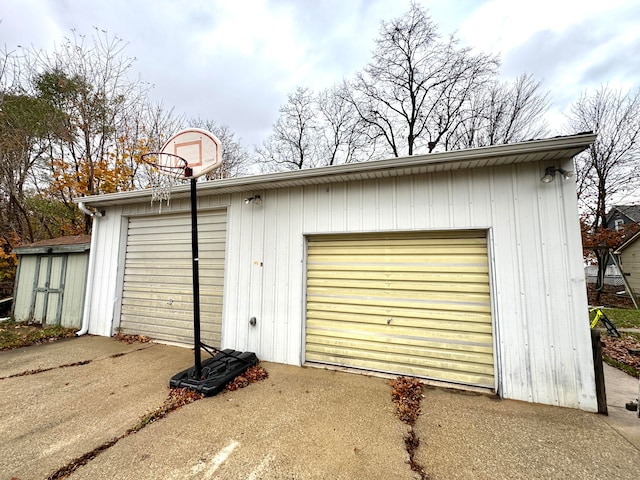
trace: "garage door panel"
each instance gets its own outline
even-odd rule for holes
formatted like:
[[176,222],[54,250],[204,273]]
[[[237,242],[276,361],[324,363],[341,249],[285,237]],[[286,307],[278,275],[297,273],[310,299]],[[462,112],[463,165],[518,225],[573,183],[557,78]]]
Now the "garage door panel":
[[[191,235],[191,217],[189,213],[144,217],[134,217],[129,221],[120,324],[121,331],[125,333],[143,334],[156,339],[189,343],[193,342],[193,301]],[[201,337],[204,342],[219,347],[220,343],[226,233],[226,211],[200,212],[198,218]]]
[[480,305],[490,305],[490,300],[489,293],[478,293],[466,291],[458,292],[447,290],[419,290],[403,289],[396,286],[385,289],[353,288],[337,287],[322,287],[309,285],[308,290],[310,298],[318,299],[321,298],[352,298],[354,303],[360,303],[360,298],[371,299],[383,299],[420,302],[421,301],[432,301],[437,300],[441,302],[468,303]]
[[[154,318],[146,319],[142,322],[136,322],[140,317],[125,318],[130,325],[130,328],[138,334],[154,338],[161,338],[165,340],[181,343],[189,344],[193,344],[193,332],[192,323],[186,322],[177,322],[160,324],[152,329],[148,328],[149,322],[158,320]],[[220,343],[220,335],[218,331],[207,329],[201,329],[201,337],[208,339],[207,344],[215,345]]]
[[[426,264],[409,264],[405,265],[394,263],[373,262],[367,265],[360,265],[356,263],[322,263],[317,260],[316,263],[308,264],[308,271],[312,272],[316,271],[349,272],[375,272],[376,274],[383,275],[389,273],[401,273],[442,274],[443,271],[442,264],[424,265]],[[484,274],[485,278],[488,278],[488,265],[447,265],[446,271],[445,275],[460,274],[466,275],[471,274]]]
[[356,305],[362,305],[366,303],[367,306],[376,306],[396,308],[421,308],[433,310],[450,310],[478,312],[490,313],[490,305],[484,301],[480,303],[459,299],[456,301],[441,299],[434,297],[428,300],[396,299],[387,298],[383,299],[372,297],[359,297],[357,301],[347,298],[337,296],[329,297],[313,296],[308,297],[311,302]]
[[313,247],[317,246],[321,248],[328,247],[339,247],[356,243],[360,246],[366,247],[371,245],[377,246],[388,247],[390,241],[399,246],[413,245],[430,246],[446,244],[454,246],[457,245],[477,245],[486,247],[486,241],[484,233],[480,232],[468,231],[467,232],[459,231],[449,233],[442,231],[437,233],[437,237],[429,238],[425,237],[425,232],[408,232],[398,233],[392,232],[387,235],[378,233],[358,234],[358,238],[352,237],[344,237],[340,238],[330,235],[319,235],[309,238],[308,244]]
[[494,387],[494,369],[491,304],[485,232],[413,232],[404,234],[383,234],[319,236],[308,239],[307,277],[306,360],[360,368],[371,368],[398,374],[414,374],[444,381]]
[[372,305],[344,304],[317,302],[309,301],[307,304],[308,315],[312,316],[312,312],[325,312],[334,313],[337,315],[344,313],[358,315],[364,314],[368,315],[381,316],[387,319],[391,317],[423,319],[426,320],[437,320],[487,323],[491,325],[491,317],[490,312],[471,312],[451,309],[447,310],[430,310],[426,308],[404,308],[392,307],[387,304],[379,306]]
[[[134,259],[127,263],[124,273],[135,274],[139,274],[140,271],[147,272],[152,272],[152,274],[161,274],[181,276],[185,277],[192,275],[192,263],[190,258],[188,262],[183,260],[181,261],[174,260],[168,264],[148,261],[141,261]],[[219,277],[223,277],[223,272],[219,271],[224,267],[224,259],[209,259],[204,256],[199,262],[203,276]]]
[[363,312],[353,313],[348,313],[332,311],[313,310],[311,307],[308,312],[307,321],[308,326],[312,326],[324,320],[334,321],[338,321],[346,325],[350,323],[362,323],[372,325],[388,326],[391,324],[396,327],[432,329],[451,330],[456,331],[463,330],[471,332],[484,333],[491,334],[492,330],[490,317],[487,319],[478,319],[478,321],[466,321],[456,318],[449,320],[439,318],[417,317],[405,317],[395,314],[393,316],[383,315],[367,314]]
[[[371,270],[376,272],[378,278],[388,281],[417,282],[430,282],[435,284],[442,283],[457,283],[486,284],[488,281],[488,273],[427,273],[416,271],[408,271],[404,268],[397,271],[383,271],[373,268]],[[361,280],[364,268],[359,268],[351,270],[343,270],[331,268],[322,268],[317,265],[310,265],[308,269],[308,281],[319,280],[325,281],[332,280]]]
[[[416,367],[437,369],[443,371],[486,376],[492,374],[492,364],[493,360],[490,356],[486,358],[476,355],[456,355],[439,350],[435,350],[404,348],[390,349],[386,351],[367,349],[367,344],[360,344],[350,341],[348,345],[311,345],[310,352],[320,355],[325,355],[350,359],[398,363]],[[483,363],[477,362],[478,359]]]
[[441,346],[449,345],[452,349],[484,351],[491,351],[492,345],[492,338],[490,334],[472,332],[432,329],[422,329],[400,327],[372,325],[368,324],[345,324],[341,322],[317,321],[308,327],[307,332],[310,335],[314,334],[326,337],[332,337],[358,339],[366,339],[373,342],[386,343],[403,343],[415,345],[433,345],[437,344]]
[[493,384],[493,375],[486,375],[466,373],[453,370],[432,368],[398,362],[361,359],[349,359],[346,363],[345,358],[338,356],[332,356],[325,354],[318,354],[310,353],[307,360],[311,362],[324,363],[339,366],[344,366],[347,362],[349,367],[375,371],[392,374],[396,374],[400,372],[404,375],[439,380],[446,382],[468,385],[486,385]]
[[388,290],[411,291],[438,292],[479,293],[489,294],[489,287],[487,283],[440,282],[433,282],[416,280],[383,278],[379,279],[360,279],[316,278],[310,277],[307,283],[309,288],[314,287],[319,288],[332,289],[336,288],[352,290],[358,289],[367,290],[374,290],[383,292]]
[[[130,308],[141,307],[139,308],[159,309],[164,310],[164,314],[168,315],[175,311],[180,312],[189,312],[193,304],[192,297],[184,295],[182,296],[174,295],[168,300],[166,298],[148,298],[144,299],[128,296],[123,297],[123,305],[125,304]],[[208,301],[200,301],[200,309],[203,314],[214,309],[220,310],[222,305],[222,296],[212,297],[207,296]],[[189,318],[193,318],[190,314]]]
[[[437,344],[428,346],[386,343],[382,345],[372,343],[365,340],[356,340],[350,341],[339,338],[332,338],[329,342],[322,338],[311,335],[310,339],[309,352],[331,352],[335,356],[339,351],[342,356],[360,357],[361,353],[353,354],[364,350],[375,352],[383,352],[396,355],[403,355],[417,359],[423,358],[421,363],[434,365],[436,363],[427,363],[432,359],[446,360],[456,364],[447,368],[465,371],[465,363],[475,364],[474,371],[485,374],[491,371],[493,363],[493,356],[491,351],[477,352],[462,350],[455,351],[448,348],[440,348]],[[390,360],[397,362],[397,358],[391,358]]]
[[[170,266],[172,261],[183,262],[187,262],[191,263],[192,259],[191,245],[189,244],[187,248],[170,251],[168,255],[164,256],[165,252],[161,250],[150,249],[146,251],[131,252],[130,257],[133,260],[137,260],[143,262],[148,261],[148,262],[157,264],[160,266]],[[208,258],[213,259],[224,259],[224,250],[209,250],[205,248],[199,250],[199,256],[209,252]],[[171,248],[175,248],[175,244],[171,243]]]

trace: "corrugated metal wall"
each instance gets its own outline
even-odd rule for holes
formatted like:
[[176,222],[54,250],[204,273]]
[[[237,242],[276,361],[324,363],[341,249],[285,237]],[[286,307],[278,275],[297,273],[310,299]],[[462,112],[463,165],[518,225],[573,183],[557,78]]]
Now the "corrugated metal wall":
[[[261,359],[300,365],[304,346],[305,234],[464,229],[488,229],[492,278],[498,383],[503,397],[594,410],[596,406],[583,270],[574,182],[557,180],[547,185],[540,181],[546,165],[534,163],[436,174],[407,176],[339,184],[289,188],[259,192],[263,200],[262,205],[244,204],[245,193],[234,195],[230,203],[227,273],[223,334],[223,345],[256,351]],[[251,317],[259,319],[255,328],[248,324]],[[562,168],[573,169],[568,160]]]
[[[306,235],[387,231],[427,231],[453,229],[488,229],[493,296],[494,336],[498,382],[503,397],[595,411],[596,402],[577,209],[574,180],[540,183],[546,164],[542,162],[434,174],[393,177],[363,181],[241,193],[200,199],[202,207],[229,204],[222,346],[255,351],[261,359],[299,365],[304,359],[304,307],[306,259]],[[122,282],[118,283],[118,248],[124,245],[121,216],[157,212],[157,206],[142,205],[107,208],[107,215],[99,219],[97,244],[98,254],[91,305],[91,333],[111,335],[113,318],[117,327]],[[170,211],[188,210],[188,200],[171,203]],[[262,196],[262,204],[244,203],[245,197],[257,193]],[[559,166],[572,171],[571,159]],[[258,319],[254,328],[248,323],[251,317]]]

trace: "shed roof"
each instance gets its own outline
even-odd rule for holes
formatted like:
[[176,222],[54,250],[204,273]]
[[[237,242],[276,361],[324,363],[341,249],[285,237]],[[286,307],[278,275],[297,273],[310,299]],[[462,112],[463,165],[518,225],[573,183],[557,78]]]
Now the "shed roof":
[[[197,185],[199,194],[224,194],[260,190],[363,180],[497,166],[532,162],[547,161],[552,164],[575,156],[590,146],[597,139],[595,134],[588,132],[569,136],[561,136],[548,139],[534,140],[517,143],[402,157],[382,160],[322,167],[317,168],[202,182]],[[150,189],[102,195],[76,198],[73,202],[86,204],[94,207],[136,203],[151,197]],[[171,198],[182,198],[189,196],[189,185],[181,185],[173,189]]]
[[43,240],[29,244],[20,246],[13,249],[14,252],[21,255],[26,254],[49,253],[61,253],[80,252],[89,250],[91,241],[91,235],[76,235],[74,236],[66,236]]

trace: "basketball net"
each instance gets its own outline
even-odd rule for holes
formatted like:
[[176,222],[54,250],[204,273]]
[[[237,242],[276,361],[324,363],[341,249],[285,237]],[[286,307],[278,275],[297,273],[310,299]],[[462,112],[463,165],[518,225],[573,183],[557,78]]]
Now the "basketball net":
[[186,162],[187,161],[175,155],[164,153],[150,153],[142,156],[148,180],[148,185],[151,190],[151,205],[153,206],[154,202],[159,202],[159,213],[162,213],[162,203],[165,202],[167,206],[170,206],[171,195],[173,186],[182,183]]

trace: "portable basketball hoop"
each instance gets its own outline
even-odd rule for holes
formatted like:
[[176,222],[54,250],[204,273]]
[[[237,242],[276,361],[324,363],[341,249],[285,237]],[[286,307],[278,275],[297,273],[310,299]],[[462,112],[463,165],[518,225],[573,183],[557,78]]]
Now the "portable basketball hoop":
[[[172,187],[181,180],[190,180],[193,300],[194,346],[194,366],[175,375],[170,380],[170,387],[175,388],[186,387],[207,395],[214,395],[223,389],[228,382],[259,361],[253,352],[240,352],[229,349],[221,350],[203,343],[200,337],[200,298],[197,212],[197,178],[220,167],[222,163],[222,151],[220,142],[212,133],[199,129],[191,128],[179,132],[168,140],[161,151],[146,154],[141,157],[148,169],[152,191],[152,203],[159,200],[161,212],[163,200],[169,207]],[[211,357],[203,362],[201,358],[201,350],[205,350]]]

